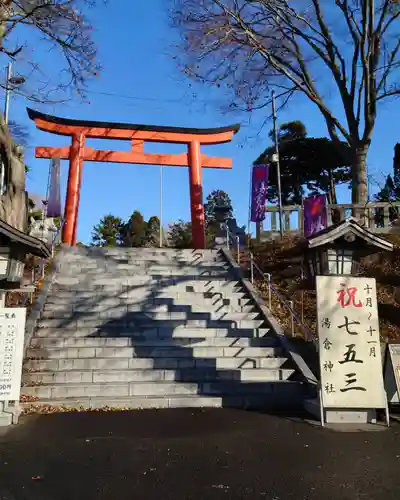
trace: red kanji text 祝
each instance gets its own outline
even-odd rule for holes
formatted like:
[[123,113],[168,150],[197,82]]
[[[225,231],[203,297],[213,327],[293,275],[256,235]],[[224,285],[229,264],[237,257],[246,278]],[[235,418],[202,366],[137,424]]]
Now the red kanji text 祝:
[[357,299],[356,295],[358,290],[356,287],[347,287],[337,291],[337,301],[341,308],[351,307],[362,308],[363,306],[361,301]]

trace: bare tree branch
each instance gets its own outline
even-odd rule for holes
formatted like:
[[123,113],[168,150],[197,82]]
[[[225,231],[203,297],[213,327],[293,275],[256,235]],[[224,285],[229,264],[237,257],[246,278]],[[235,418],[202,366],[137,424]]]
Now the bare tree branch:
[[[0,0],[0,54],[12,59],[16,66],[30,73],[26,83],[23,88],[19,89],[20,93],[36,102],[48,101],[48,97],[37,92],[41,86],[41,73],[46,75],[45,95],[52,86],[53,101],[65,100],[66,95],[73,87],[79,93],[84,93],[87,80],[96,75],[100,69],[96,61],[96,50],[92,37],[92,28],[82,11],[83,7],[96,5],[95,0]],[[46,65],[43,61],[35,61],[32,49],[38,44],[50,43],[50,50],[55,50],[63,57],[57,58],[57,64],[50,62]]]
[[[344,137],[352,149],[354,158],[353,171],[353,202],[363,203],[367,195],[366,159],[377,116],[377,103],[389,97],[400,94],[396,81],[395,70],[399,69],[400,29],[396,21],[400,15],[400,5],[390,0],[337,0],[330,2],[319,0],[192,0],[174,0],[173,23],[183,35],[183,42],[179,49],[177,57],[188,71],[188,76],[202,81],[207,75],[207,83],[218,84],[232,98],[230,109],[240,109],[237,100],[248,100],[244,107],[249,111],[264,108],[272,89],[293,88],[289,95],[301,93],[317,106],[325,120],[331,139],[339,141]],[[335,114],[326,96],[334,91],[343,108]]]
[[[82,6],[95,5],[95,0],[0,0],[0,54],[3,64],[13,60],[14,66],[24,78],[25,83],[19,86],[13,85],[12,78],[0,84],[0,88],[12,89],[14,93],[18,93],[35,102],[61,102],[67,99],[71,88],[80,93],[84,92],[86,81],[97,73],[99,67],[96,63],[96,51],[92,38],[92,30],[81,10]],[[24,129],[11,121],[8,125],[0,112],[0,159],[4,173],[5,192],[0,193],[0,217],[21,230],[26,230],[26,192],[25,180],[26,168],[21,147],[16,145],[13,139],[26,145],[28,137]],[[35,57],[34,50],[44,43],[50,43],[50,51],[57,51],[59,57]]]

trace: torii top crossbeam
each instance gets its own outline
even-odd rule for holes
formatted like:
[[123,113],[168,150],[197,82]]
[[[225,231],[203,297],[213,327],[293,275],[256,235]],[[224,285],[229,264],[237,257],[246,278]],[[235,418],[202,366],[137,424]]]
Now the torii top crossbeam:
[[[172,166],[189,166],[189,174],[193,244],[194,248],[205,248],[204,219],[204,212],[202,190],[202,168],[213,168],[232,169],[232,162],[230,158],[209,157],[200,153],[201,144],[210,145],[230,142],[233,136],[240,128],[238,124],[226,127],[207,129],[187,128],[131,124],[78,120],[56,117],[40,113],[28,108],[28,115],[35,123],[38,129],[60,135],[70,136],[72,140],[71,146],[59,148],[51,147],[36,147],[36,158],[52,158],[69,159],[70,163],[65,210],[65,217],[63,233],[63,243],[76,245],[78,213],[82,174],[83,160],[119,163],[130,163]],[[130,152],[97,150],[84,145],[87,138],[130,140],[132,147]],[[188,145],[188,152],[179,154],[153,154],[144,152],[144,142],[162,142]]]

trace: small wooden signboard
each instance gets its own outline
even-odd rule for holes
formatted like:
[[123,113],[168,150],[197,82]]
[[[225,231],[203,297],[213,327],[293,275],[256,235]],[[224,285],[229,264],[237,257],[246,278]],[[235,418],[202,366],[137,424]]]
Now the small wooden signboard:
[[386,353],[384,371],[384,380],[385,388],[387,395],[388,402],[391,404],[400,405],[400,344],[388,344]]
[[1,402],[14,401],[19,401],[20,395],[23,358],[26,312],[26,308],[0,308],[0,411],[2,406]]
[[317,307],[321,385],[320,389],[321,407],[321,419],[324,419],[325,409],[348,411],[385,409],[388,417],[386,396],[383,379],[375,279],[346,276],[317,276]]

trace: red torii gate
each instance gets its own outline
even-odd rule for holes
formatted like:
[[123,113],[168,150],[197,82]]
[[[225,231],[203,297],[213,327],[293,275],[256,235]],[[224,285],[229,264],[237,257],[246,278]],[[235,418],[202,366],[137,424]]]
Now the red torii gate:
[[[189,166],[189,174],[192,232],[193,247],[199,249],[205,248],[205,228],[202,186],[202,168],[213,168],[232,169],[232,159],[228,158],[211,157],[201,154],[200,148],[201,144],[210,145],[230,142],[239,129],[240,125],[209,129],[186,128],[102,122],[69,119],[51,116],[27,108],[28,115],[35,123],[38,129],[60,135],[70,136],[72,139],[71,146],[59,148],[53,147],[35,147],[35,158],[49,158],[70,159],[62,242],[71,245],[76,245],[78,217],[83,161],[147,164],[169,166]],[[115,139],[130,140],[132,145],[132,151],[128,152],[97,150],[85,145],[85,138]],[[188,146],[188,153],[174,154],[153,154],[144,152],[144,141],[183,144]]]

